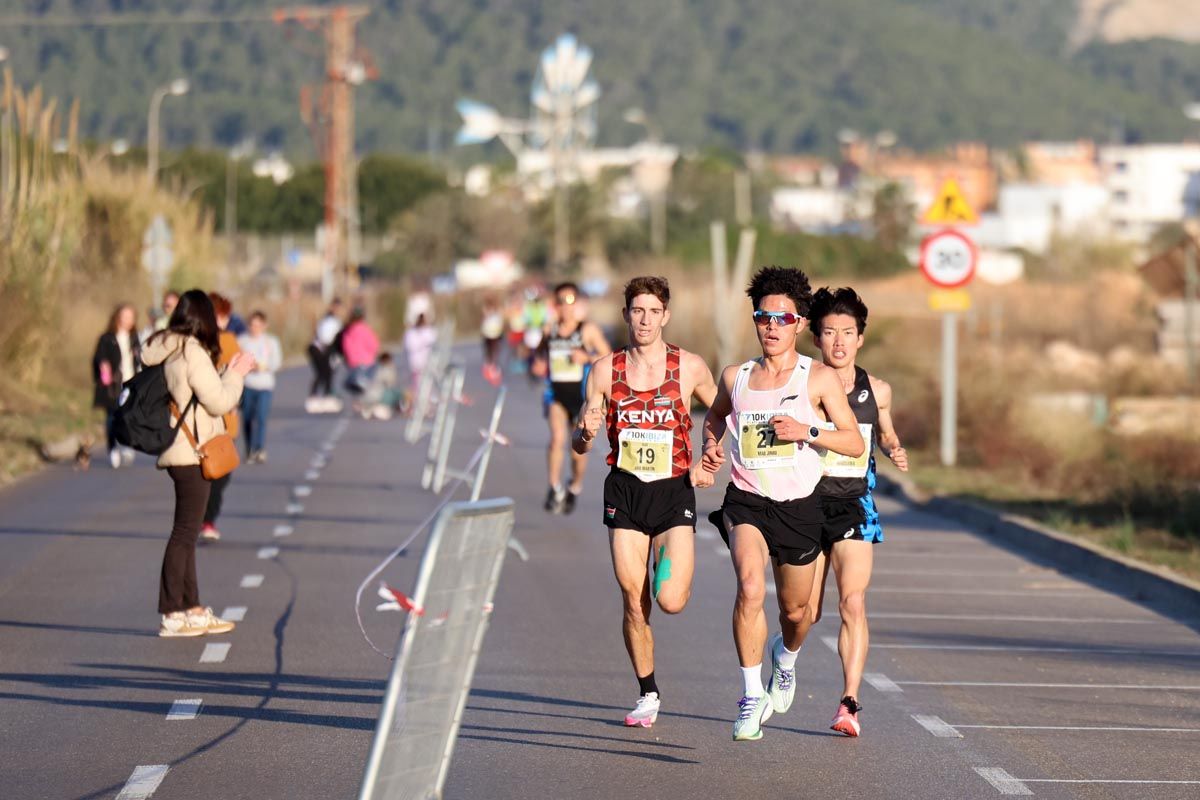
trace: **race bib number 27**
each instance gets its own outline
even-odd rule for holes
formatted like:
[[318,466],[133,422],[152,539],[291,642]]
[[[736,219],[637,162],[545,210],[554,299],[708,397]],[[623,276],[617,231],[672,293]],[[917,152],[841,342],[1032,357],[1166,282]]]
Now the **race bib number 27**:
[[755,470],[789,466],[793,463],[797,452],[796,442],[786,442],[778,439],[770,420],[777,416],[791,416],[790,411],[786,409],[741,412],[738,416],[739,438],[739,452],[742,462],[747,468]]

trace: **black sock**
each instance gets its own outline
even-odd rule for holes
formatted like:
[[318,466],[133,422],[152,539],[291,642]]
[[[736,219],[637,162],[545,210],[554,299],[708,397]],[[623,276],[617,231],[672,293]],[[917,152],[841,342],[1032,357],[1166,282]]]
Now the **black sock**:
[[654,672],[653,671],[645,677],[637,677],[642,696],[652,692],[658,693],[658,688],[656,684]]

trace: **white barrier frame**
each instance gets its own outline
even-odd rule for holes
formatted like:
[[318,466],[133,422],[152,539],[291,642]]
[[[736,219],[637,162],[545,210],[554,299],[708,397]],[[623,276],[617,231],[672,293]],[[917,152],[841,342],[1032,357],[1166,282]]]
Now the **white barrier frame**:
[[[410,613],[398,646],[396,659],[390,675],[359,795],[359,800],[385,800],[377,791],[380,770],[386,756],[388,737],[394,723],[397,710],[404,697],[404,676],[423,617]],[[509,497],[482,501],[449,504],[438,517],[421,562],[418,578],[412,600],[418,608],[424,607],[431,577],[448,523],[456,517],[508,513],[499,518],[504,528],[501,536],[507,542],[513,527],[515,503]],[[487,614],[481,614],[471,650],[468,656],[464,682],[460,689],[434,785],[429,787],[425,797],[441,798],[448,770],[488,621]],[[492,569],[486,594],[488,605],[493,601],[507,546],[499,548],[500,555]]]

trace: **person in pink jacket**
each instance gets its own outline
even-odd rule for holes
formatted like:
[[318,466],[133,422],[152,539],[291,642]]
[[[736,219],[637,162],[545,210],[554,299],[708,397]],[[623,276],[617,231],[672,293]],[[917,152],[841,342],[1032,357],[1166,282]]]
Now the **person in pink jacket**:
[[345,383],[346,389],[354,394],[361,394],[373,377],[380,346],[379,338],[365,321],[365,310],[356,307],[352,312],[346,326],[340,335],[341,341],[341,351],[348,370],[348,375]]

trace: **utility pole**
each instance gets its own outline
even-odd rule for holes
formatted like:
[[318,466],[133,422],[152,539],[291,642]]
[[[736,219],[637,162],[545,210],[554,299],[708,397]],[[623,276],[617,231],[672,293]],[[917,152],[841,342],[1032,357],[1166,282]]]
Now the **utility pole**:
[[323,258],[326,268],[335,274],[343,291],[350,291],[357,285],[356,258],[349,245],[358,239],[351,227],[357,223],[356,162],[354,152],[354,88],[366,80],[377,78],[377,73],[369,55],[359,49],[356,42],[356,26],[371,12],[367,6],[342,6],[277,8],[273,16],[276,23],[296,22],[308,30],[320,31],[325,41],[324,83],[319,96],[319,109],[308,109],[302,95],[302,110],[324,164],[325,178],[324,239]]

